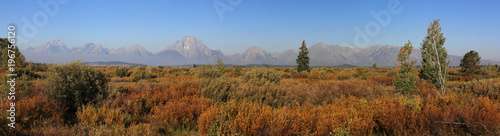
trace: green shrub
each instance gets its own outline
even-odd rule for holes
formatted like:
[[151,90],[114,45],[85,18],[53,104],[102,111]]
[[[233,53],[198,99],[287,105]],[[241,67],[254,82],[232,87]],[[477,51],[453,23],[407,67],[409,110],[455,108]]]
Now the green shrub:
[[234,71],[234,75],[239,76],[241,75],[241,67],[239,66],[233,66]]
[[267,68],[253,68],[253,69],[245,74],[242,78],[242,82],[247,83],[249,83],[259,85],[263,85],[267,84],[272,83],[274,84],[279,82],[281,80],[281,76],[275,72]]
[[367,80],[368,71],[367,71],[365,67],[360,66],[356,68],[356,76],[361,79],[363,80]]
[[167,72],[171,75],[179,76],[184,75],[189,75],[190,73],[190,68],[184,67],[174,67],[172,68]]
[[130,76],[129,69],[128,67],[121,66],[117,68],[115,74],[115,75],[120,77],[120,78],[128,76]]
[[226,68],[226,65],[222,62],[220,58],[219,58],[217,62],[216,66],[219,71],[219,72],[224,73]]
[[130,70],[129,70],[131,74],[132,81],[136,82],[142,79],[148,79],[153,78],[153,76],[150,70],[148,70],[146,66],[138,66],[140,67],[136,67]]
[[75,62],[70,62],[65,65],[51,67],[52,74],[48,77],[50,97],[58,102],[62,105],[66,107],[71,112],[75,112],[79,106],[84,104],[96,102],[101,99],[105,97],[105,91],[108,80],[102,72],[96,70],[91,67],[86,65],[79,61]]
[[329,67],[323,67],[322,69],[327,73],[335,73],[333,68]]
[[238,84],[235,80],[231,79],[228,77],[221,77],[223,78],[211,79],[203,79],[200,83],[200,88],[202,96],[206,98],[212,99],[215,103],[226,102],[228,99],[229,93],[234,91],[237,88]]
[[212,68],[212,65],[208,64],[206,65],[198,71],[197,75],[195,75],[199,78],[217,78],[222,76],[223,74],[222,72],[217,69]]

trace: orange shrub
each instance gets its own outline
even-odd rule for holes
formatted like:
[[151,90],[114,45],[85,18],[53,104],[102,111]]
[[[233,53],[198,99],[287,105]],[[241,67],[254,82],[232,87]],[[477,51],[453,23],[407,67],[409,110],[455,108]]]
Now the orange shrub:
[[336,130],[343,128],[355,135],[369,135],[377,124],[372,120],[374,111],[368,105],[366,100],[358,100],[355,98],[350,98],[337,101],[338,107],[334,105],[314,107],[310,105],[304,106],[296,106],[273,109],[265,105],[243,101],[238,103],[234,101],[215,107],[211,108],[201,115],[199,122],[200,130],[200,134],[205,135],[232,135],[236,134],[249,135],[324,135],[337,134]]
[[129,113],[133,115],[142,115],[149,114],[152,108],[157,105],[166,103],[166,102],[175,100],[180,99],[184,97],[191,96],[195,96],[200,97],[200,91],[197,89],[198,85],[198,81],[191,76],[181,76],[179,77],[168,77],[163,79],[165,80],[161,83],[150,83],[146,82],[130,83],[123,86],[120,93],[117,94],[114,99],[112,99],[111,105],[114,107],[118,107],[125,111],[125,113]]
[[449,87],[451,91],[455,92],[466,93],[471,93],[480,96],[488,97],[492,99],[499,100],[500,98],[500,78],[494,78],[496,79],[491,79],[475,80],[467,82],[455,81],[453,81],[449,82],[448,89]]
[[491,100],[487,98],[477,98],[475,101],[470,103],[471,105],[465,109],[460,109],[458,112],[463,116],[463,121],[467,126],[468,133],[472,133],[474,135],[500,135],[500,104]]
[[169,101],[164,104],[161,104],[152,108],[152,122],[158,123],[159,127],[170,128],[168,127],[189,128],[194,128],[200,115],[203,112],[213,104],[209,99],[193,97],[184,97],[178,100]]
[[374,81],[375,81],[383,85],[392,86],[393,84],[393,82],[395,78],[394,76],[371,76],[367,78],[369,79],[367,80]]
[[208,112],[203,113],[199,121],[200,130],[200,134],[205,135],[232,135],[236,134],[249,135],[261,135],[266,134],[269,127],[270,120],[272,116],[272,109],[268,106],[260,104],[251,103],[244,101],[238,103],[233,101],[223,105],[219,108],[213,107],[208,110]]
[[97,107],[93,105],[85,105],[81,107],[80,107],[77,113],[76,113],[79,123],[86,125],[96,126],[101,125],[123,124],[125,118],[125,114],[119,109],[113,109],[107,106],[108,105],[103,105],[99,107]]
[[[38,96],[33,96],[21,98],[17,97],[15,98],[19,100],[15,104],[15,127],[16,125],[15,131],[22,132],[26,131],[38,126],[51,125],[63,123],[62,116],[64,109],[60,106],[53,100],[49,100],[42,95],[36,95]],[[2,98],[4,102],[1,107],[2,111],[7,111],[10,107],[10,101]],[[2,123],[6,124],[11,122],[6,118],[9,116],[9,112],[5,112],[0,114],[3,119]],[[7,128],[7,126],[4,127]]]
[[374,108],[376,108],[378,112],[374,118],[378,125],[377,132],[392,135],[429,135],[423,127],[423,121],[425,121],[425,117],[422,116],[420,111],[422,104],[420,98],[408,99],[397,98],[395,99],[380,99],[374,102]]
[[351,96],[359,98],[374,99],[380,97],[384,97],[392,95],[392,92],[394,92],[394,87],[387,87],[379,84],[373,81],[367,80],[353,79],[349,79],[351,80],[333,81],[335,80],[320,81],[316,83],[311,85],[310,94],[310,102],[316,105],[329,104],[334,100],[340,98],[346,98]]

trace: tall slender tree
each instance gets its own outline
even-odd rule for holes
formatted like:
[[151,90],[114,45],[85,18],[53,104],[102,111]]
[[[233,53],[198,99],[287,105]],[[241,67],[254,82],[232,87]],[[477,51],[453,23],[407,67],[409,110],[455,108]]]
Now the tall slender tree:
[[299,49],[300,51],[297,57],[296,61],[298,65],[297,64],[297,69],[300,74],[301,71],[308,70],[306,71],[310,72],[309,62],[310,58],[309,59],[308,54],[309,52],[307,46],[306,48],[305,40],[303,40],[302,45]]
[[410,61],[410,55],[412,54],[412,50],[413,48],[410,41],[407,41],[409,42],[404,45],[406,46],[401,47],[398,56],[397,61],[398,61],[396,78],[394,82],[394,84],[396,88],[396,90],[403,92],[414,92],[415,85],[416,81],[416,76],[417,75],[413,74],[413,71],[416,61]]
[[430,80],[433,82],[436,87],[440,89],[444,99],[445,93],[446,77],[447,73],[447,69],[449,65],[449,61],[447,61],[447,51],[443,46],[446,40],[446,39],[441,32],[441,28],[439,23],[439,19],[432,22],[427,30],[427,35],[421,44],[422,58],[423,58],[422,65],[423,67],[420,72],[419,77],[423,79]]

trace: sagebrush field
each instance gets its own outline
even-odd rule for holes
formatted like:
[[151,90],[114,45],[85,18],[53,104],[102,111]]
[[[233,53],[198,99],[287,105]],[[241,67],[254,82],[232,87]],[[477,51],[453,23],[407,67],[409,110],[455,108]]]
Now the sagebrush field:
[[[393,83],[397,68],[373,68],[361,67],[353,68],[315,67],[308,71],[298,73],[296,68],[277,67],[273,68],[262,67],[242,68],[205,65],[194,68],[190,67],[106,66],[89,66],[79,62],[74,62],[63,65],[43,65],[30,63],[22,70],[24,74],[17,79],[16,129],[2,128],[1,135],[15,134],[38,135],[374,135],[500,135],[500,75],[499,68],[494,66],[482,67],[483,73],[475,76],[466,76],[459,72],[460,68],[448,68],[446,92],[444,99],[434,85],[418,78],[413,92],[397,92]],[[2,97],[1,111],[6,111],[9,107],[6,97]],[[7,124],[5,118],[10,115],[6,112],[1,112],[2,124]],[[7,80],[4,68],[0,73],[2,82]],[[2,84],[2,94],[6,94],[7,86]],[[411,71],[416,75],[421,67]],[[79,88],[93,91],[82,92]]]

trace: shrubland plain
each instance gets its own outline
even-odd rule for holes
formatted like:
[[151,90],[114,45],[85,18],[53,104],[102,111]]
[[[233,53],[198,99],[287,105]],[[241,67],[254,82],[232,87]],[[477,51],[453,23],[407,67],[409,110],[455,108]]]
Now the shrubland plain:
[[[482,66],[477,74],[472,75],[464,73],[461,68],[447,68],[448,74],[444,98],[440,89],[428,80],[417,78],[411,91],[402,91],[394,87],[399,68],[356,67],[350,68],[326,67],[311,67],[310,72],[304,71],[299,73],[296,68],[278,67],[227,67],[220,61],[216,66],[208,65],[194,67],[108,66],[89,66],[78,61],[60,65],[27,63],[19,72],[21,76],[16,79],[16,129],[10,129],[2,126],[1,135],[19,134],[24,135],[467,135],[500,135],[500,68],[496,66]],[[7,111],[11,107],[4,96],[0,107],[2,111]],[[8,112],[1,112],[1,124],[7,124]],[[6,69],[2,68],[0,76],[1,82],[7,82]],[[2,83],[1,90],[3,95],[7,94],[9,86]],[[410,72],[417,76],[421,67],[416,67]]]

